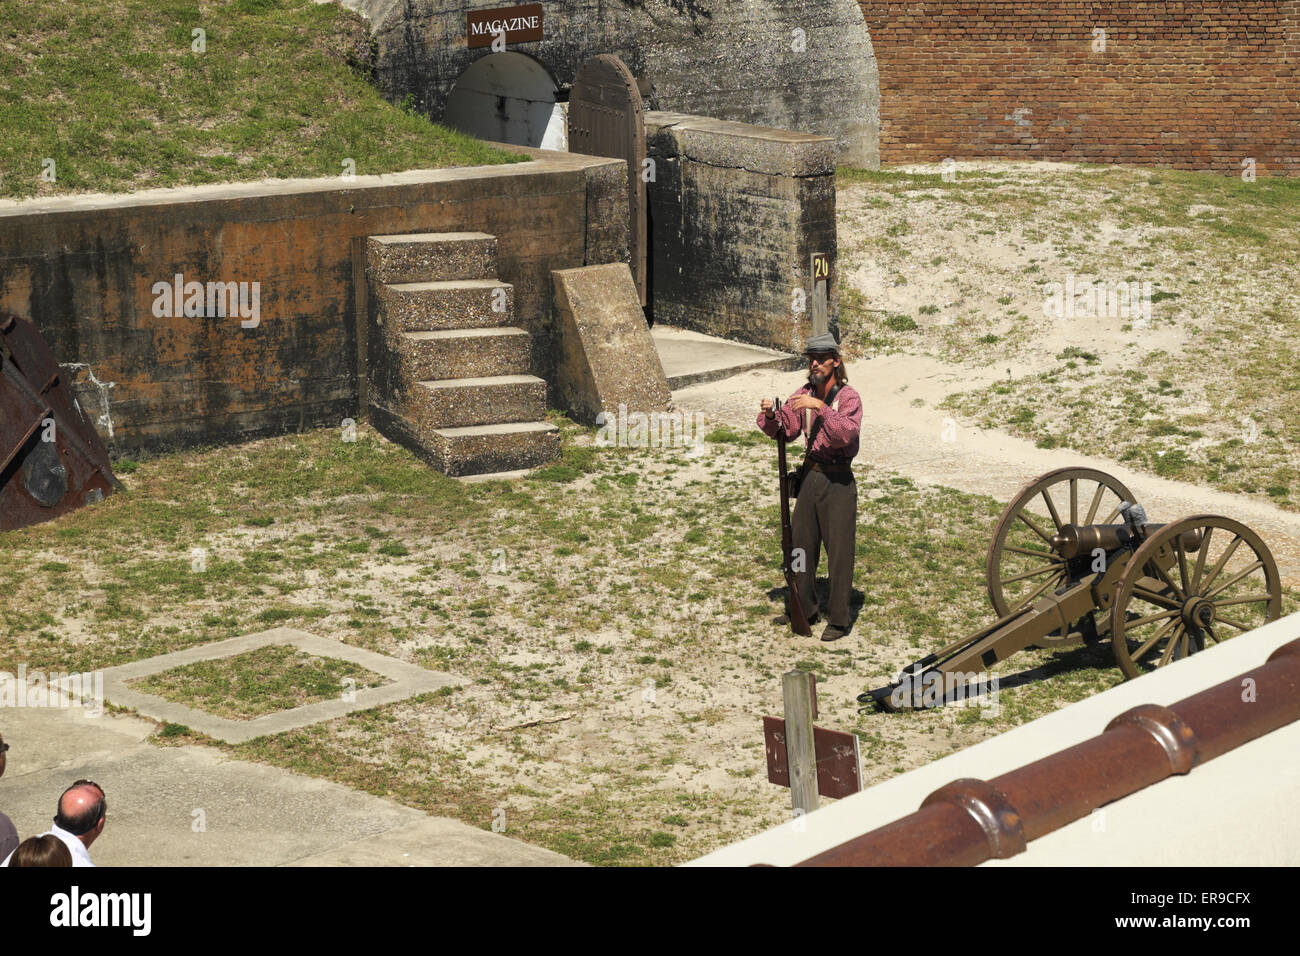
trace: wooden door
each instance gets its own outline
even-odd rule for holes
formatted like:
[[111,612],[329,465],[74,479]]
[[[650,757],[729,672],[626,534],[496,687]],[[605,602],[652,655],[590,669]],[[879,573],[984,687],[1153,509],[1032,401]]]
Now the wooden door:
[[636,81],[626,66],[616,55],[602,54],[587,61],[579,70],[572,87],[568,117],[570,152],[625,159],[628,166],[629,239],[630,265],[642,306],[647,304],[647,191],[643,173],[646,150],[646,142],[642,98]]

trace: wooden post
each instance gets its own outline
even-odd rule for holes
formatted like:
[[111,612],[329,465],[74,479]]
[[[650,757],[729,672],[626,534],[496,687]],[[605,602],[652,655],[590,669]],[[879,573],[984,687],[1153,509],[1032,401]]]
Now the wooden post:
[[809,307],[811,323],[811,332],[813,336],[823,334],[829,331],[828,305],[828,293],[829,281],[828,277],[818,277],[818,259],[826,260],[824,254],[812,254],[809,276],[813,277]]
[[816,755],[813,731],[815,682],[814,675],[795,669],[783,675],[784,718],[787,754],[793,810],[805,813],[818,809],[818,793]]

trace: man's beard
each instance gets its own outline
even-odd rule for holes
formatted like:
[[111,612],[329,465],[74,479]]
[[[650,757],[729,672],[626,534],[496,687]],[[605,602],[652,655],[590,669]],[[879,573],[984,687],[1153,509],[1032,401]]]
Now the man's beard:
[[818,371],[810,371],[808,378],[809,383],[817,387],[821,386],[827,381],[828,377],[826,373]]

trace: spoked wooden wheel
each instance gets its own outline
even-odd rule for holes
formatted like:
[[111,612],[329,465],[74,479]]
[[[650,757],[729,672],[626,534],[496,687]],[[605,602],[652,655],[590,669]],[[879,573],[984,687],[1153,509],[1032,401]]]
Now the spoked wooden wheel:
[[[1027,484],[1009,504],[995,528],[986,563],[988,591],[993,607],[1000,618],[1056,590],[1067,578],[1067,563],[1051,548],[1050,539],[1065,523],[1080,525],[1112,523],[1117,519],[1121,502],[1136,500],[1125,485],[1106,473],[1091,468],[1063,468],[1048,473]],[[1051,644],[1050,639],[1038,643]]]
[[1133,555],[1115,593],[1111,616],[1111,641],[1116,661],[1129,679],[1278,618],[1281,608],[1280,578],[1275,561],[1260,537],[1240,522],[1216,515],[1197,515],[1166,525],[1144,542]]

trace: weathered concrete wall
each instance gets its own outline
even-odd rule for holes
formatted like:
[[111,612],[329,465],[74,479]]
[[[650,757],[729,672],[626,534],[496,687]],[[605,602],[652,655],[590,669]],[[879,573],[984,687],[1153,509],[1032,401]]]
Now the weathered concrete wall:
[[[513,284],[517,324],[534,334],[534,373],[547,378],[554,363],[552,270],[627,259],[626,167],[620,161],[553,153],[522,164],[326,180],[302,180],[0,204],[0,308],[33,320],[73,379],[80,400],[113,452],[120,454],[238,440],[310,426],[330,425],[358,415],[357,324],[352,245],[361,236],[415,232],[483,231],[498,237],[500,279]],[[156,317],[153,287],[178,273],[188,281],[259,283],[258,323],[246,329],[240,315]]]
[[[829,138],[672,113],[647,112],[647,155],[655,161],[655,181],[648,184],[651,240],[651,298],[654,321],[766,347],[798,352],[809,332],[811,312],[810,270],[813,253],[826,253],[832,263],[829,314],[831,331],[838,331],[838,292],[834,279],[837,242],[835,214],[835,146]],[[801,312],[796,290],[808,297]]]
[[[560,0],[543,3],[543,40],[509,46],[542,62],[562,91],[570,85],[584,60],[601,53],[617,53],[637,77],[648,80],[647,107],[833,136],[841,164],[871,167],[878,164],[879,86],[871,40],[856,0]],[[438,121],[457,78],[474,62],[492,51],[467,48],[467,11],[509,5],[481,0],[347,0],[347,5],[367,15],[378,44],[377,79],[387,95],[396,101],[413,94],[419,108]]]

